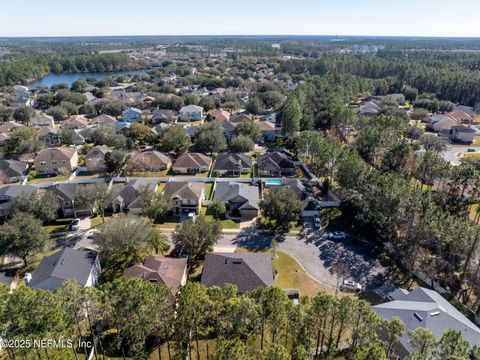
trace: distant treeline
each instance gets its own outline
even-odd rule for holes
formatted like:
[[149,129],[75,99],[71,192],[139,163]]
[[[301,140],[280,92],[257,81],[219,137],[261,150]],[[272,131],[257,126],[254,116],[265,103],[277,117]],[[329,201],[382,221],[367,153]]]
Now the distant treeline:
[[124,53],[106,53],[104,54],[74,55],[42,54],[28,54],[18,55],[0,62],[0,86],[19,84],[41,78],[50,73],[100,72],[121,71],[134,69],[142,66]]
[[280,64],[279,71],[291,75],[306,75],[348,74],[367,79],[373,79],[381,91],[375,91],[380,94],[399,92],[405,85],[414,86],[420,93],[434,93],[440,99],[473,106],[480,102],[480,74],[477,70],[480,65],[480,55],[475,53],[437,52],[391,51],[382,51],[377,55],[358,55],[324,54],[317,59],[284,61]]

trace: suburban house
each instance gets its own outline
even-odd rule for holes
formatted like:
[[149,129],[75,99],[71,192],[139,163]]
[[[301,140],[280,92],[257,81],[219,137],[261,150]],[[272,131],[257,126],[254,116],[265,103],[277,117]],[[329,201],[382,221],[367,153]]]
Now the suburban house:
[[122,118],[124,122],[133,123],[142,121],[142,110],[133,107],[126,110],[122,113]]
[[473,122],[474,118],[473,116],[464,111],[460,109],[456,109],[458,110],[455,110],[446,114],[448,116],[454,119],[458,122],[462,124],[470,124]]
[[81,287],[96,286],[101,271],[98,253],[89,249],[80,249],[66,248],[48,256],[44,257],[35,271],[31,275],[31,279],[28,273],[25,277],[28,286],[36,289],[53,290],[63,287],[65,281],[72,279],[76,281]]
[[28,168],[28,164],[24,162],[15,160],[0,160],[0,183],[11,183],[20,181],[24,179],[26,172]]
[[458,121],[446,115],[433,115],[430,122],[428,126],[429,129],[435,132],[440,132],[443,130],[449,131],[455,126],[459,125]]
[[257,123],[257,125],[261,133],[263,142],[271,142],[276,140],[277,136],[276,129],[275,131],[276,126],[275,123],[274,123],[267,121],[261,121]]
[[45,114],[37,114],[39,115],[34,115],[30,120],[30,125],[33,127],[54,127],[54,119],[52,116]]
[[67,218],[70,217],[89,216],[93,215],[93,204],[81,206],[81,207],[76,204],[75,200],[78,189],[81,185],[74,183],[60,183],[47,187],[47,191],[51,191],[58,199],[63,217]]
[[226,204],[227,212],[228,210],[230,216],[235,217],[239,217],[254,218],[258,216],[260,199],[259,196],[259,187],[243,183],[229,182],[218,182],[215,189],[214,196],[214,200],[219,200]]
[[174,173],[181,174],[195,174],[209,171],[212,162],[212,158],[206,155],[199,153],[184,153],[177,158],[172,167]]
[[30,195],[38,192],[39,189],[37,187],[30,185],[11,185],[7,186],[0,187],[0,220],[3,221],[9,217],[11,213],[11,201],[18,196],[25,194]]
[[5,133],[7,134],[11,132],[20,127],[24,127],[25,126],[21,124],[13,121],[10,121],[0,124],[0,133]]
[[173,123],[176,121],[176,117],[172,110],[162,109],[157,109],[153,111],[151,121],[153,124],[164,123],[169,123],[167,124]]
[[293,191],[297,195],[297,199],[302,202],[302,216],[305,217],[320,216],[320,201],[314,196],[312,191],[299,179],[291,178],[285,178],[281,187],[288,190]]
[[104,126],[111,127],[115,127],[117,123],[117,120],[113,117],[109,115],[103,114],[100,115],[92,119],[92,125],[96,127],[100,127]]
[[192,138],[196,135],[199,130],[199,126],[194,125],[192,124],[188,124],[176,123],[175,126],[178,126],[184,129],[187,134]]
[[195,121],[202,120],[203,118],[203,108],[199,106],[193,105],[188,105],[183,107],[182,107],[179,112],[179,120],[182,121]]
[[474,141],[475,131],[471,128],[464,125],[456,125],[458,126],[453,126],[450,131],[450,137],[449,137],[452,142],[470,144]]
[[161,152],[153,150],[149,151],[134,153],[132,157],[133,162],[135,171],[142,172],[146,172],[151,171],[151,172],[167,170],[171,166],[172,162],[171,158],[167,155]]
[[41,127],[37,129],[37,133],[39,137],[39,139],[43,141],[46,146],[49,147],[56,145],[60,145],[61,141],[60,137],[59,130],[58,128],[50,127]]
[[354,109],[354,111],[357,115],[362,116],[373,116],[378,114],[381,109],[381,107],[375,103],[373,102],[368,102]]
[[78,165],[78,154],[76,149],[72,148],[47,148],[40,151],[34,160],[35,170],[37,174],[42,175],[58,174],[63,171],[70,172],[74,170]]
[[221,124],[223,131],[225,136],[228,141],[232,140],[236,126],[239,124],[228,121],[222,121]]
[[258,176],[290,176],[294,175],[296,171],[294,163],[289,156],[282,152],[270,152],[272,153],[267,153],[258,157],[257,166],[258,164]]
[[244,121],[252,121],[253,119],[251,115],[247,113],[243,112],[239,113],[237,113],[232,116],[230,121],[236,123],[238,123]]
[[242,174],[247,174],[251,171],[252,163],[251,156],[246,155],[238,153],[222,153],[218,155],[213,167],[213,171],[216,176],[239,176]]
[[99,145],[101,146],[96,146],[89,151],[85,157],[86,169],[90,172],[105,172],[107,168],[105,161],[105,155],[111,151],[106,145]]
[[123,276],[127,278],[138,278],[155,283],[162,284],[168,287],[172,295],[175,296],[178,292],[181,286],[185,286],[187,279],[187,258],[170,258],[157,254],[153,254],[148,256],[144,263],[131,266],[124,270]]
[[63,121],[60,125],[61,129],[67,129],[74,130],[83,129],[88,127],[89,123],[88,119],[83,116],[74,116]]
[[237,286],[239,293],[245,293],[250,292],[259,287],[268,287],[273,285],[272,255],[264,253],[219,253],[207,253],[206,256],[201,280],[201,284],[207,287],[216,286],[223,287],[227,284],[232,284]]
[[230,113],[227,111],[223,109],[213,109],[215,110],[211,110],[208,112],[208,116],[211,120],[220,121],[228,121],[230,118]]
[[163,196],[170,198],[173,202],[173,213],[178,214],[185,212],[193,212],[200,213],[201,206],[204,199],[204,184],[195,182],[167,182],[163,191]]
[[[398,317],[405,325],[405,331],[394,349],[395,355],[402,359],[406,357],[411,350],[411,345],[409,342],[409,333],[419,327],[423,327],[429,329],[438,341],[446,330],[452,329],[460,332],[463,338],[469,342],[471,346],[480,346],[480,329],[469,320],[436,291],[420,287],[410,292],[403,289],[397,289],[388,296],[392,301],[374,306],[376,313],[386,320],[390,320],[394,316]],[[379,333],[381,338],[386,334]]]
[[139,214],[143,212],[143,202],[140,196],[140,191],[147,188],[154,192],[156,191],[157,187],[157,182],[147,179],[136,179],[126,184],[126,185],[121,188],[117,195],[112,199],[111,206],[114,212],[118,212],[127,211],[135,214]]

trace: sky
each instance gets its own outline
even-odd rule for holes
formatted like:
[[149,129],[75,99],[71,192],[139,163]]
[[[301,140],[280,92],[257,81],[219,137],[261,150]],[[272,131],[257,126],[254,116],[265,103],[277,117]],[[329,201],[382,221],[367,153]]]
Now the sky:
[[480,37],[480,28],[478,18],[480,11],[480,0],[405,0],[399,1],[383,0],[219,0],[14,0],[0,0],[0,37],[23,36],[169,35],[358,35]]

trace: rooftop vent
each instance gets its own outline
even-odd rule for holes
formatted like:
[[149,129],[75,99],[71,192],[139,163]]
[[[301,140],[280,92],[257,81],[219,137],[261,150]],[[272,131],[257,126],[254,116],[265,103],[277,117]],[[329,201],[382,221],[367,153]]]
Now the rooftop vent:
[[422,322],[423,320],[423,319],[419,314],[415,312],[414,315],[414,316],[418,321]]

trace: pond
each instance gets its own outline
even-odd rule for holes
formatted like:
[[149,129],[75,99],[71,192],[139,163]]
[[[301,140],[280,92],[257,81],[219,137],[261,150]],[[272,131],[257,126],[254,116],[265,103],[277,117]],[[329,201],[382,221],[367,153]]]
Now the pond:
[[50,74],[41,79],[27,85],[31,88],[42,87],[50,87],[55,84],[64,83],[71,85],[77,80],[82,79],[90,78],[94,78],[100,80],[106,77],[119,76],[128,76],[146,73],[146,70],[133,70],[129,71],[110,72],[88,73],[76,73],[54,74]]

